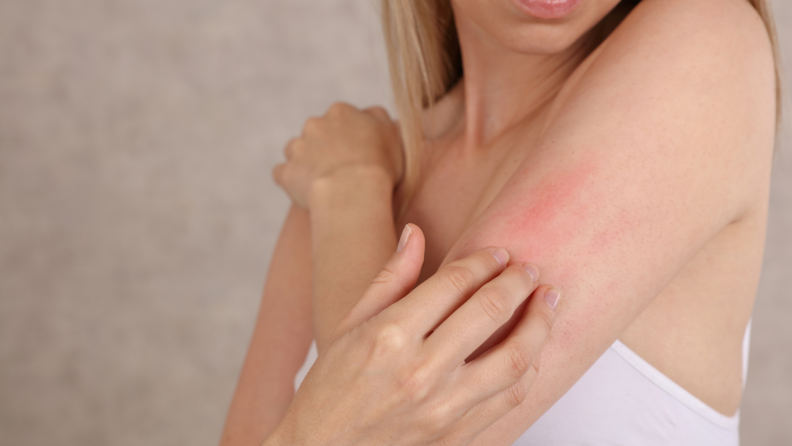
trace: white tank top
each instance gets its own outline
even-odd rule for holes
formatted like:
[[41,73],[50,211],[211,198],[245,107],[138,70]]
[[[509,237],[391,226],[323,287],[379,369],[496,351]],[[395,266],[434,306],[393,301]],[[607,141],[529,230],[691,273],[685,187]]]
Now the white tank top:
[[[562,397],[513,444],[517,446],[588,445],[664,446],[735,446],[739,444],[739,411],[732,417],[723,415],[701,401],[649,364],[621,342],[617,340],[573,386],[566,394]],[[297,389],[317,357],[316,345],[312,344],[304,364],[294,379]],[[750,329],[749,322],[743,341],[743,386],[746,378]]]

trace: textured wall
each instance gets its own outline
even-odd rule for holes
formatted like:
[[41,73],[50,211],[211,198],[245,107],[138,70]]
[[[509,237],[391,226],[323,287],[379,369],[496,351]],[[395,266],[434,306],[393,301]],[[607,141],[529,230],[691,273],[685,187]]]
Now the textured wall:
[[[0,445],[215,445],[252,327],[268,259],[288,202],[268,178],[271,167],[280,159],[282,145],[299,130],[305,117],[322,112],[334,100],[343,99],[360,106],[390,101],[374,0],[305,1],[175,0],[0,0]],[[765,272],[756,309],[750,375],[743,411],[745,444],[766,445],[792,441],[792,352],[792,306],[788,291],[792,286],[792,147],[777,162]],[[792,26],[792,7],[778,0],[779,23]],[[792,35],[781,26],[782,38],[792,58]]]

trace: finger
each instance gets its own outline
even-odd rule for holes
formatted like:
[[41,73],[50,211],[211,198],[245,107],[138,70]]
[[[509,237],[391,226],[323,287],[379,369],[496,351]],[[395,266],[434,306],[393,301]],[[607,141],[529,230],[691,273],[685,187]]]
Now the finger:
[[415,285],[419,275],[423,261],[425,241],[422,231],[415,224],[407,224],[404,229],[400,238],[398,250],[386,263],[383,268],[375,277],[372,283],[358,302],[341,320],[334,330],[333,339],[378,314],[409,293]]
[[301,136],[305,137],[309,135],[320,133],[322,125],[322,118],[316,117],[311,117],[306,120],[303,129]]
[[461,388],[471,389],[466,401],[459,401],[452,404],[475,405],[462,418],[459,423],[460,429],[468,431],[465,435],[474,436],[518,406],[525,400],[529,390],[539,373],[541,350],[548,337],[555,319],[556,312],[551,305],[557,304],[559,293],[555,288],[545,285],[538,288],[533,294],[522,318],[510,335],[497,346],[472,362],[461,367]]
[[272,174],[274,180],[279,186],[283,187],[285,183],[284,184],[285,178],[285,172],[287,164],[285,163],[276,165],[273,169]]
[[339,101],[332,104],[328,109],[325,116],[336,116],[344,114],[349,112],[358,111],[356,107],[348,103]]
[[375,106],[367,108],[363,110],[384,123],[390,124],[392,121],[386,109],[380,106]]
[[284,149],[284,156],[286,160],[291,161],[294,155],[295,150],[295,146],[299,138],[294,138],[289,141]]
[[505,339],[508,334],[510,334],[517,324],[522,318],[530,299],[528,299],[518,306],[514,313],[507,323],[498,328],[492,335],[469,356],[465,360],[466,363],[472,361],[484,353],[488,351]]
[[497,277],[484,285],[466,302],[437,328],[426,340],[424,346],[440,362],[455,367],[462,362],[489,338],[496,330],[507,322],[521,303],[529,297],[536,287],[539,274],[535,266],[528,264],[515,264],[510,266]]
[[425,335],[433,330],[483,285],[492,279],[503,270],[508,262],[509,256],[507,251],[501,248],[489,247],[476,252],[468,256],[445,265],[433,276],[421,284],[410,294],[389,309],[395,313],[403,326],[410,331]]

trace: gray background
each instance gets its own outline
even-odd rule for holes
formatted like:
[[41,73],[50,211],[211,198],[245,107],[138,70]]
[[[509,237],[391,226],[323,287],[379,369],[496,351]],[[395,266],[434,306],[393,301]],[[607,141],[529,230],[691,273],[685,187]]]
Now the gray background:
[[[288,201],[270,180],[270,169],[280,160],[282,147],[308,116],[322,113],[330,103],[341,98],[360,106],[391,102],[374,0],[258,0],[0,0],[0,445],[216,445],[253,323],[265,271]],[[748,385],[743,406],[743,438],[746,445],[773,445],[792,442],[792,352],[792,302],[789,297],[792,280],[792,152],[784,135],[776,165],[766,261],[756,309]],[[792,58],[792,4],[775,1],[785,58]]]

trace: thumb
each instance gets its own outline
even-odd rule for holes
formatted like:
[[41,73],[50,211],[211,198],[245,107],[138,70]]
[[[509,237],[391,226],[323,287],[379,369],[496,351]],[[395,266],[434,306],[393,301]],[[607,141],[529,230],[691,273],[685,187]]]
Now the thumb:
[[422,231],[415,224],[407,224],[402,232],[397,250],[386,263],[381,271],[376,275],[371,284],[358,302],[340,321],[336,327],[331,338],[335,339],[348,331],[373,317],[409,293],[414,288],[420,273],[424,258],[425,240]]

